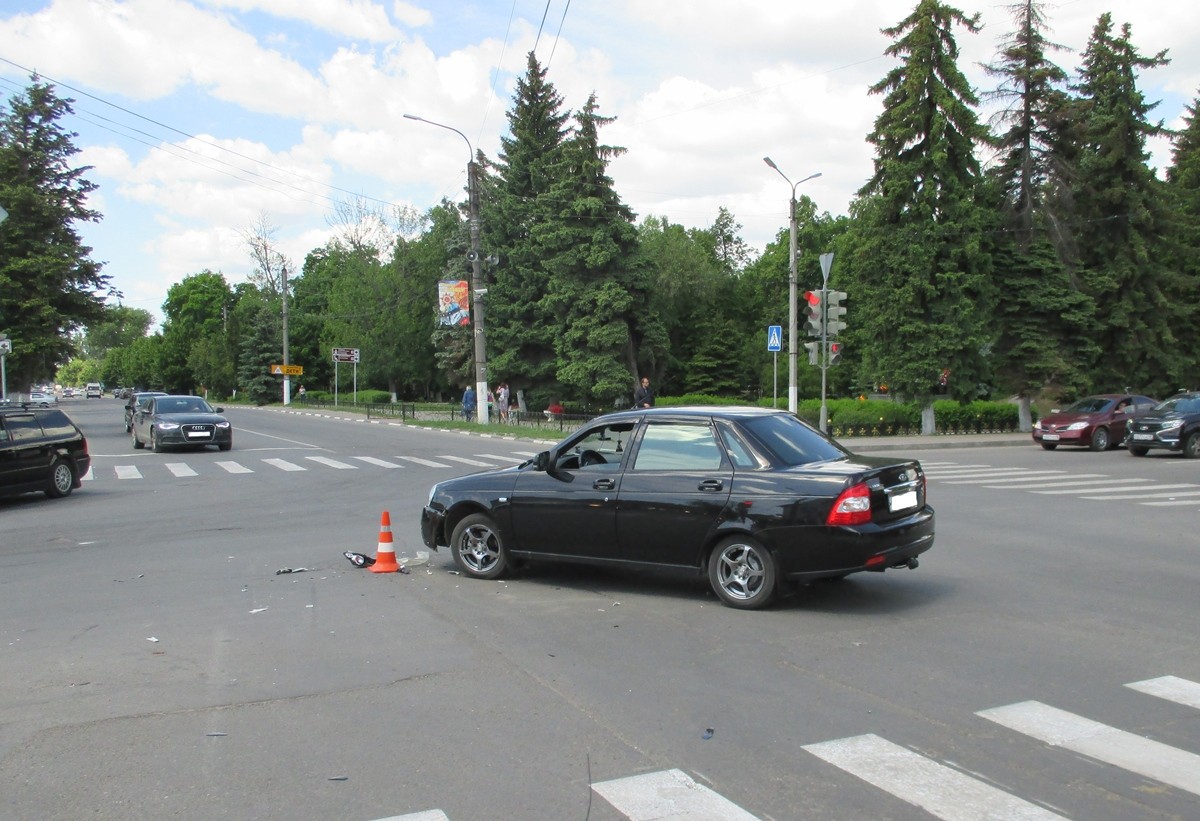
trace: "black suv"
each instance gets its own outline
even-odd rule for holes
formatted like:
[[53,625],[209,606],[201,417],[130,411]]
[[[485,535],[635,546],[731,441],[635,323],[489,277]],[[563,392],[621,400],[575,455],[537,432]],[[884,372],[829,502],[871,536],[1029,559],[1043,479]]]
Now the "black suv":
[[1187,458],[1200,458],[1200,392],[1181,392],[1157,404],[1148,414],[1127,424],[1125,443],[1130,454],[1134,456],[1145,456],[1150,449],[1157,448],[1180,452]]
[[81,485],[82,478],[90,466],[90,457],[85,437],[79,428],[60,409],[39,409],[24,407],[7,407],[0,410],[0,497],[40,491],[53,498],[66,496]]

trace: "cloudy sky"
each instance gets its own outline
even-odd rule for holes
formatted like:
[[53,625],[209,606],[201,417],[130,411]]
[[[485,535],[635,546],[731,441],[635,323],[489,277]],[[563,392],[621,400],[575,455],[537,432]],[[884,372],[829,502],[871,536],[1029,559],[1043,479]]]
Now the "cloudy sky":
[[[474,147],[495,158],[517,79],[533,49],[570,110],[580,108],[594,90],[602,114],[619,118],[601,133],[606,143],[628,149],[610,168],[619,192],[641,218],[653,214],[690,227],[710,225],[722,205],[732,211],[753,249],[760,250],[785,226],[790,186],[761,161],[769,155],[792,181],[821,172],[799,188],[823,211],[841,215],[873,168],[865,139],[881,106],[866,90],[891,68],[881,30],[908,15],[916,0],[476,0],[5,0],[0,6],[0,90],[6,100],[26,87],[31,69],[58,85],[59,95],[75,99],[75,116],[68,122],[98,190],[91,203],[105,218],[81,231],[128,304],[158,316],[169,285],[208,267],[240,282],[252,268],[243,236],[262,217],[277,229],[277,242],[296,264],[328,238],[335,205],[355,197],[373,205],[401,204],[423,211],[444,197],[458,198],[465,182],[468,143],[452,132],[403,118],[407,112],[459,129]],[[1064,0],[1046,3],[1050,39],[1067,48],[1055,60],[1072,72],[1098,18],[1105,11],[1132,27],[1133,41],[1143,55],[1167,49],[1172,62],[1139,78],[1148,100],[1161,102],[1153,116],[1175,126],[1200,90],[1200,19],[1191,0]],[[994,84],[981,70],[1013,28],[1007,0],[960,0],[960,10],[982,14],[980,34],[959,33],[961,67],[980,91]],[[1156,167],[1168,164],[1168,146],[1152,145]]]

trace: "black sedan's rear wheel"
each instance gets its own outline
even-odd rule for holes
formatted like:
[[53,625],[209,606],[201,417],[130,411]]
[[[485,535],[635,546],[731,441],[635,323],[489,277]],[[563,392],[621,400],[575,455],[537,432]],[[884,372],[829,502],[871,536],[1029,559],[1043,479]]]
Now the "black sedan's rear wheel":
[[1200,458],[1200,432],[1193,432],[1186,437],[1182,451],[1185,458]]
[[503,539],[493,519],[486,514],[478,513],[463,518],[454,529],[450,542],[452,556],[457,566],[468,576],[483,579],[495,579],[503,576],[509,566],[509,559],[503,543]]
[[52,498],[61,498],[69,495],[73,488],[75,479],[73,470],[70,464],[61,458],[56,458],[51,465],[49,485],[46,490],[46,495]]
[[744,536],[734,536],[724,540],[716,546],[709,558],[708,573],[711,587],[725,605],[740,609],[754,609],[767,606],[776,594],[777,572],[774,559],[762,544],[753,538]]
[[1093,451],[1107,451],[1110,447],[1111,443],[1108,429],[1105,427],[1097,427],[1092,434],[1090,449]]

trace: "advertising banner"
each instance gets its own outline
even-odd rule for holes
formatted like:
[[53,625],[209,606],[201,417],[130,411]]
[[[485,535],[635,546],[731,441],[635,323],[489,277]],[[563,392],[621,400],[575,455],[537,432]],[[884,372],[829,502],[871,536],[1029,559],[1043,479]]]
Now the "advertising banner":
[[444,280],[438,282],[438,304],[439,324],[446,326],[464,326],[470,324],[470,319],[468,297],[468,282],[464,280]]

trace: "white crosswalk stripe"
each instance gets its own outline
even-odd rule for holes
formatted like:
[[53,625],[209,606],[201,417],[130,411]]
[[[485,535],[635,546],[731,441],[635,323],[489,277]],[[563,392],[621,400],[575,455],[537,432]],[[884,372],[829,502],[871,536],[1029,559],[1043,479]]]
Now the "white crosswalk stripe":
[[166,463],[165,467],[176,477],[185,477],[198,476],[197,472],[185,463]]
[[307,456],[303,458],[337,469],[344,470],[357,470],[357,466],[353,465],[330,458],[321,456]]
[[389,461],[373,457],[365,456],[355,456],[354,458],[362,462],[387,469],[398,469],[403,468],[403,466]]
[[670,819],[702,821],[709,819],[725,821],[758,821],[757,818],[710,789],[698,783],[677,768],[597,783],[591,786],[594,791],[631,821],[654,821],[660,819]]
[[1036,701],[1029,701],[978,712],[980,716],[1056,747],[1061,747],[1200,796],[1200,756],[1132,733],[1126,732]]
[[237,462],[231,461],[218,461],[214,463],[231,474],[240,474],[255,473],[252,469],[246,467]]
[[527,461],[528,457],[521,458],[523,457],[508,456],[496,454],[475,454],[478,458],[510,463],[519,463]]
[[868,734],[803,746],[806,750],[828,762],[940,818],[958,821],[985,821],[991,819],[1052,820],[1062,816],[1023,800],[952,768],[945,766],[873,734]]
[[481,467],[494,467],[494,464],[464,457],[460,457],[451,455],[439,455],[438,458],[467,465]]
[[[948,821],[983,821],[987,819],[1055,819],[1064,817],[1044,805],[1029,802],[986,781],[987,773],[975,777],[873,733],[805,745],[803,749],[895,797]],[[1035,740],[1200,796],[1200,756],[1033,700],[979,711],[976,715]],[[1200,683],[1169,675],[1125,684],[1129,689],[1200,710]]]
[[449,821],[448,817],[442,810],[429,810],[415,813],[378,819],[375,821]]
[[[1127,500],[1150,499],[1177,499],[1181,497],[1200,497],[1200,488],[1193,490],[1158,493],[1147,493],[1106,496],[1082,496],[1083,499],[1096,500]],[[1146,488],[1146,490],[1161,490],[1165,486],[1157,485]],[[1193,498],[1191,503],[1196,503],[1200,498]]]
[[141,473],[136,466],[123,465],[119,465],[115,467],[116,477],[121,480],[128,479],[139,479],[143,478]]
[[[1140,485],[1127,485],[1093,490],[1087,492],[1102,492],[1106,494],[1122,492],[1135,492],[1146,490],[1148,486]],[[1055,495],[1078,494],[1080,490],[1072,488],[1030,491],[1043,495]],[[1193,484],[1156,484],[1151,487],[1157,490],[1176,488],[1183,488],[1200,489],[1200,486]]]
[[405,456],[399,456],[398,458],[405,461],[428,467],[445,468],[450,467],[450,465],[444,463],[417,457]]
[[1165,676],[1152,679],[1130,683],[1125,686],[1138,691],[1180,704],[1200,709],[1200,684],[1173,676]]
[[288,461],[283,459],[275,458],[266,458],[261,460],[266,464],[284,471],[291,472],[307,471],[307,468]]

